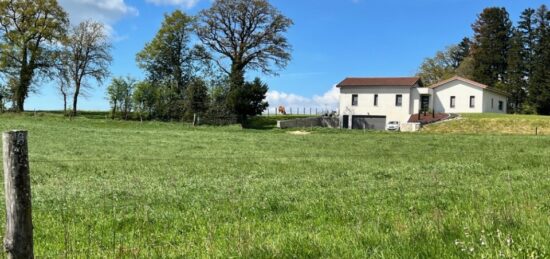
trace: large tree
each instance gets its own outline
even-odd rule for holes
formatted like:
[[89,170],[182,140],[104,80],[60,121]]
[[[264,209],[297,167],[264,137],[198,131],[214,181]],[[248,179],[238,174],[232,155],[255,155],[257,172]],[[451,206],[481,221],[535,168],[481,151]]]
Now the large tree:
[[533,65],[535,54],[536,41],[535,36],[536,31],[535,30],[535,9],[528,8],[522,12],[518,24],[517,29],[521,36],[524,53],[523,58],[523,64],[525,71],[527,77],[530,78],[532,74],[533,69]]
[[529,90],[530,100],[537,113],[546,115],[550,114],[550,12],[544,4],[534,13],[535,29],[534,38],[535,44],[533,52],[534,52],[532,74],[529,80]]
[[77,109],[78,99],[85,89],[91,87],[89,79],[94,79],[97,83],[101,84],[105,78],[109,77],[109,66],[112,60],[110,52],[112,46],[106,33],[104,25],[98,22],[87,20],[71,28],[67,39],[65,42],[65,48],[63,52],[64,58],[64,64],[73,92],[72,114],[77,115]]
[[458,71],[456,71],[466,57],[462,57],[460,53],[462,51],[459,46],[453,45],[448,47],[443,51],[437,51],[434,57],[426,58],[422,63],[417,74],[422,80],[426,85],[431,85],[443,80],[450,78],[456,75]]
[[452,50],[450,55],[453,61],[452,65],[454,69],[458,69],[459,67],[462,63],[470,54],[470,50],[472,42],[471,42],[470,38],[466,37],[464,37],[458,45],[454,48]]
[[148,79],[153,85],[163,89],[157,92],[162,95],[161,100],[164,103],[158,108],[159,115],[165,119],[177,118],[183,116],[183,101],[185,97],[185,89],[198,68],[195,65],[196,57],[194,48],[190,47],[190,40],[193,30],[192,24],[193,18],[178,10],[170,14],[166,15],[160,29],[152,41],[146,44],[145,48],[137,54],[137,60],[139,67],[146,71]]
[[526,89],[527,87],[525,63],[524,62],[526,53],[524,49],[522,35],[518,30],[514,30],[513,36],[510,41],[510,47],[507,58],[507,70],[506,79],[499,88],[504,90],[510,94],[510,99],[509,101],[510,107],[514,113],[518,113],[522,112],[524,103],[526,98]]
[[199,39],[209,49],[229,61],[229,68],[215,57],[214,59],[224,72],[228,73],[231,84],[230,92],[244,85],[244,77],[246,70],[257,70],[267,74],[276,74],[273,66],[277,68],[284,68],[291,59],[290,46],[284,34],[294,22],[282,14],[266,0],[216,0],[210,8],[200,12],[196,29]]
[[52,70],[59,44],[64,39],[68,23],[67,14],[58,4],[56,0],[2,0],[0,4],[0,71],[16,79],[17,83],[12,91],[16,111],[24,111],[24,103],[29,93],[32,83],[40,77],[48,74]]
[[473,79],[487,85],[494,86],[499,82],[504,82],[507,68],[507,54],[510,47],[510,40],[512,32],[512,23],[509,18],[509,15],[505,8],[498,8],[494,7],[485,9],[478,17],[477,21],[472,25],[474,32],[474,38],[472,48],[472,53],[474,69]]

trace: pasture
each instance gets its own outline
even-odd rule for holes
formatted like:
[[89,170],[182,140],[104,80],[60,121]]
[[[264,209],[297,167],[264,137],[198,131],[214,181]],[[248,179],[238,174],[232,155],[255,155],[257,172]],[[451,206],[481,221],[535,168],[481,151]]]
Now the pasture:
[[[29,149],[32,182],[35,253],[38,257],[95,257],[140,258],[164,257],[331,258],[420,258],[507,257],[540,258],[550,256],[550,136],[506,134],[484,134],[396,133],[307,129],[312,134],[296,135],[278,129],[243,129],[235,126],[194,128],[181,123],[111,121],[105,119],[80,117],[70,121],[58,115],[0,115],[0,130],[25,129],[29,130]],[[5,220],[4,213],[0,213],[1,234]],[[0,207],[4,209],[4,200],[0,199]]]

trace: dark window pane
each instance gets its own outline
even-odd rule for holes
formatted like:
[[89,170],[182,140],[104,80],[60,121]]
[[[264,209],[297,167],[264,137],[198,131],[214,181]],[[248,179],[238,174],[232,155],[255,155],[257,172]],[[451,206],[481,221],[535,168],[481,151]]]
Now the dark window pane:
[[402,106],[402,95],[396,95],[396,106]]

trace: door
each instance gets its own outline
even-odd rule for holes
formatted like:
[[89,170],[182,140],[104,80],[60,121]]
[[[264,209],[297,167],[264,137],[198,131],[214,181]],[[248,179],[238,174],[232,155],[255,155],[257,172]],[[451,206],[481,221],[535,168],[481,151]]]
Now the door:
[[343,117],[342,126],[344,129],[348,129],[349,127],[349,115],[344,115]]
[[384,130],[386,125],[386,116],[352,116],[352,128],[355,129],[369,129],[380,130]]
[[421,104],[420,111],[423,112],[428,112],[429,110],[430,96],[428,95],[422,95],[421,98]]

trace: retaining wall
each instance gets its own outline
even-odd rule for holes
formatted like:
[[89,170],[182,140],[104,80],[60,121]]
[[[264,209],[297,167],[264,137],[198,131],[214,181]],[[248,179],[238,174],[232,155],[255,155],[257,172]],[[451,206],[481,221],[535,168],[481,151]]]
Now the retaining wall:
[[339,128],[340,124],[339,118],[327,117],[315,117],[311,118],[305,118],[286,120],[281,121],[277,121],[277,127],[282,129],[289,128],[295,128],[316,127]]

